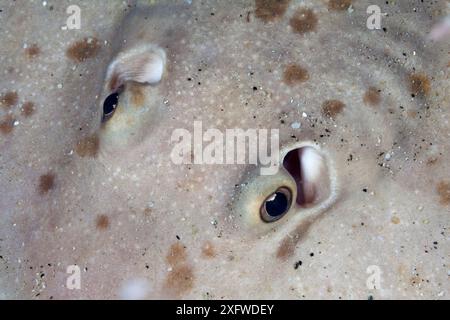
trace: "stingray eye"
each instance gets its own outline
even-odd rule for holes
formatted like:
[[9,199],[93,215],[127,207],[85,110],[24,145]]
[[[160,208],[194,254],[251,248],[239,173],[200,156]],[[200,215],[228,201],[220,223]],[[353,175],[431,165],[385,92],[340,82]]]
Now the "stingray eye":
[[291,205],[292,199],[292,193],[289,188],[284,187],[278,189],[268,197],[265,200],[260,209],[260,213],[261,217],[264,222],[273,222],[279,219],[285,215],[289,210]]
[[105,100],[103,104],[103,114],[102,121],[106,121],[112,117],[118,104],[119,97],[119,93],[117,92],[113,92],[115,93],[110,94]]

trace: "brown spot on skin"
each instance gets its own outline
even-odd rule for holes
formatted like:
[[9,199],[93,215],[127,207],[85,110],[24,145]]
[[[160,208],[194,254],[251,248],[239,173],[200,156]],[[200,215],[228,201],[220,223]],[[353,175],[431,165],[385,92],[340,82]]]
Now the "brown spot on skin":
[[39,177],[39,184],[38,191],[39,189],[39,194],[43,195],[47,193],[52,189],[53,189],[55,182],[54,183],[55,178],[54,174],[50,173],[48,173]]
[[322,105],[322,114],[327,117],[334,118],[344,110],[345,104],[342,102],[338,100],[326,100]]
[[15,119],[10,115],[7,115],[0,123],[0,132],[5,135],[11,133],[14,127],[14,123]]
[[172,269],[167,276],[165,283],[165,288],[171,293],[177,296],[179,296],[186,293],[192,289],[194,281],[194,275],[192,269],[187,262],[186,248],[179,243],[174,243],[170,248],[168,253],[166,257],[167,262],[172,268]]
[[272,21],[274,21],[282,17],[285,13],[288,7],[291,0],[255,0],[255,16],[260,19],[266,23]]
[[290,25],[294,32],[301,34],[304,34],[311,31],[315,30],[318,22],[317,18],[313,11],[313,10],[305,8],[300,8],[295,12],[293,16],[290,20]]
[[352,3],[352,0],[330,0],[328,3],[328,8],[329,10],[338,11],[343,11],[348,9]]
[[129,89],[131,94],[131,101],[133,105],[138,106],[143,106],[145,99],[145,95],[143,92],[143,86],[139,84],[135,83],[133,83],[129,85]]
[[378,105],[381,101],[381,97],[380,90],[375,87],[369,87],[367,91],[365,93],[363,99],[364,103],[369,105],[374,106]]
[[412,74],[409,76],[410,88],[411,94],[418,96],[425,96],[429,94],[431,89],[430,82],[429,78],[425,74],[421,73],[415,73],[417,74]]
[[284,71],[283,78],[284,83],[285,83],[290,86],[300,83],[306,82],[309,78],[309,74],[307,70],[304,68],[300,66],[295,64],[291,64],[286,67]]
[[277,258],[281,260],[285,260],[294,255],[296,247],[300,241],[304,239],[307,234],[310,227],[315,220],[310,219],[303,222],[299,225],[296,228],[293,232],[284,238],[279,247],[276,254]]
[[74,43],[67,49],[66,54],[68,58],[75,61],[80,63],[86,60],[94,57],[98,54],[100,47],[99,41],[95,38],[85,38],[81,40]]
[[108,216],[104,215],[99,215],[96,220],[96,228],[100,230],[104,230],[108,229],[109,225],[109,220]]
[[75,148],[76,153],[81,157],[91,157],[93,158],[97,156],[99,148],[99,140],[98,136],[95,134],[84,138],[84,139],[78,142]]
[[169,291],[178,296],[188,292],[193,288],[194,279],[194,275],[191,267],[187,265],[178,265],[180,266],[173,267],[172,271],[170,271],[166,279],[165,286]]
[[38,45],[36,43],[25,49],[25,53],[27,56],[27,57],[31,59],[34,58],[39,55],[41,51]]
[[30,117],[34,112],[35,111],[34,104],[33,102],[25,102],[22,106],[21,112],[23,116],[28,117]]
[[166,257],[167,262],[172,266],[182,263],[186,260],[186,250],[184,246],[179,243],[175,243],[170,247],[169,252]]
[[430,157],[427,161],[427,163],[426,161],[427,166],[431,166],[437,163],[438,159],[439,158],[434,157]]
[[1,103],[4,107],[9,108],[15,106],[18,102],[18,96],[17,92],[10,91],[10,92],[5,93],[1,98]]
[[438,183],[437,187],[437,191],[440,197],[440,204],[445,205],[449,205],[450,203],[450,182],[444,181],[442,181]]
[[202,250],[202,256],[206,258],[212,258],[216,256],[216,253],[214,247],[211,242],[207,242],[203,245]]
[[150,216],[152,213],[152,209],[147,207],[147,208],[144,209],[144,215],[146,216]]
[[412,119],[415,119],[417,116],[417,112],[413,110],[408,110],[407,112],[407,116]]

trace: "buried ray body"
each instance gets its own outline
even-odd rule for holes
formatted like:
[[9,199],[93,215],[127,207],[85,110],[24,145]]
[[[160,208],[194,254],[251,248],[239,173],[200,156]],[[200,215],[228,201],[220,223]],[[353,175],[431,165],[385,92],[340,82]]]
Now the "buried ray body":
[[[377,2],[391,19],[381,19],[385,31],[366,29],[368,1],[213,1],[139,1],[133,2],[92,0],[82,8],[82,36],[77,32],[59,29],[68,0],[54,3],[55,10],[43,9],[41,3],[25,2],[18,11],[15,2],[4,3],[2,17],[6,19],[0,67],[3,99],[0,120],[5,126],[0,142],[0,207],[2,214],[0,226],[0,298],[107,298],[268,299],[349,298],[366,299],[369,293],[375,298],[439,298],[449,290],[447,264],[450,167],[448,88],[448,42],[426,43],[427,33],[446,13],[446,2]],[[67,266],[80,266],[80,289],[66,288]],[[367,288],[368,266],[377,266],[381,272],[381,290]],[[79,59],[65,53],[84,44],[85,35],[96,39],[94,47],[76,49]],[[40,51],[32,57],[16,43],[28,43],[33,38]],[[19,108],[31,99],[35,108],[25,117]],[[314,13],[301,18],[297,12]],[[305,17],[314,22],[301,25]],[[32,20],[23,21],[24,13]]]

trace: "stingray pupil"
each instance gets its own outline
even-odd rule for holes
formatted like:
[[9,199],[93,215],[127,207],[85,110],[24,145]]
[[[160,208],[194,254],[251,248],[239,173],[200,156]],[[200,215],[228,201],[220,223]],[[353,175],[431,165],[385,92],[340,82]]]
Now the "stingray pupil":
[[276,192],[274,195],[273,199],[266,201],[266,212],[272,217],[277,217],[280,215],[284,214],[285,212],[288,208],[289,204],[288,197],[282,192]]
[[116,92],[111,94],[105,99],[103,106],[103,114],[105,115],[109,115],[113,113],[118,103],[119,97],[119,93]]

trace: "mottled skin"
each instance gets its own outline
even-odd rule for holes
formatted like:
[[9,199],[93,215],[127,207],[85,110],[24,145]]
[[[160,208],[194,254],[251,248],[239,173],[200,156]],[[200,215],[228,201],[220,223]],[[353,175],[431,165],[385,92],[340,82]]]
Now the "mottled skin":
[[[337,10],[337,1],[282,1],[275,15],[264,15],[264,7],[255,8],[254,1],[194,1],[163,5],[147,2],[127,7],[121,1],[78,2],[82,10],[82,30],[60,30],[68,15],[64,12],[73,1],[41,2],[0,1],[0,298],[118,298],[121,287],[128,279],[146,279],[151,288],[145,298],[449,298],[448,266],[450,216],[449,42],[427,43],[425,38],[432,25],[446,15],[446,1],[396,1],[394,5],[377,2],[388,15],[381,21],[385,31],[366,29],[366,1],[354,1],[351,10]],[[286,173],[263,179],[254,174],[257,168],[245,165],[175,165],[170,160],[172,131],[177,128],[192,130],[194,120],[202,120],[204,128],[279,128],[282,153],[304,142],[316,142],[327,160],[328,171],[322,182],[323,198],[307,208],[293,207],[289,215],[272,225],[255,220],[249,225],[241,218],[250,212],[243,209],[242,201],[258,212],[260,204],[253,190],[263,186],[277,188]],[[152,42],[167,50],[167,68],[158,86],[127,85],[115,115],[103,126],[100,122],[103,98],[108,94],[104,73],[116,54],[142,42]],[[82,268],[81,290],[66,289],[66,266],[75,264]],[[382,273],[380,291],[366,288],[367,266],[380,266]],[[306,22],[290,21],[299,8],[311,9],[315,18]],[[90,37],[98,39],[71,55],[66,51],[77,42]],[[123,126],[123,113],[144,111],[141,116]],[[283,74],[288,66],[299,65],[306,72]],[[291,129],[291,122],[301,122],[301,129]],[[257,1],[256,6],[267,5],[268,1]]]

